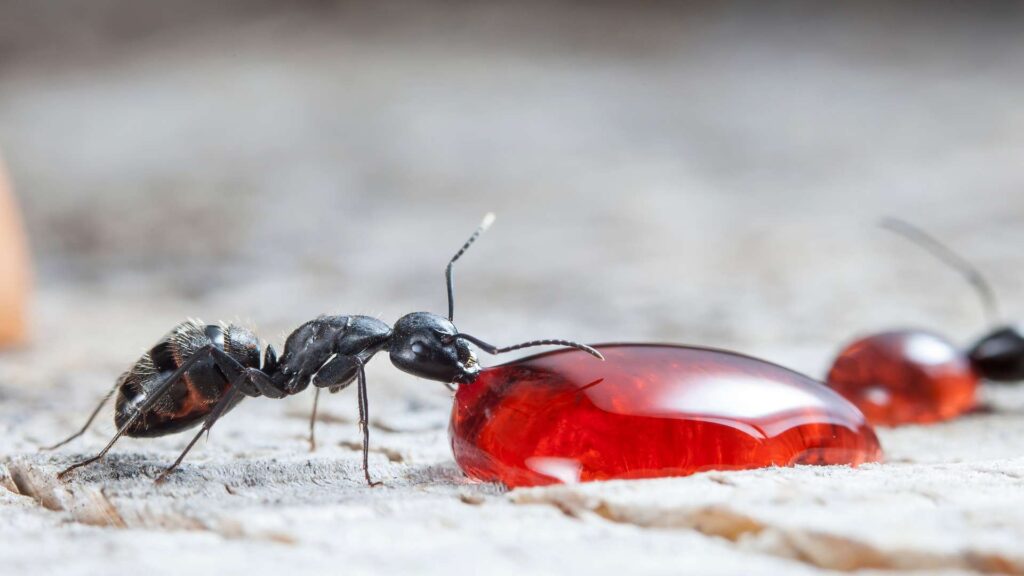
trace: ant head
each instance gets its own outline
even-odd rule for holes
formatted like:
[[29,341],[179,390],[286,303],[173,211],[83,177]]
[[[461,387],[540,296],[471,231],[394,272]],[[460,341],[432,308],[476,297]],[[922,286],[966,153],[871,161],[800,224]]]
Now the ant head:
[[980,339],[969,352],[969,356],[974,367],[983,378],[994,381],[1009,382],[1024,380],[1024,336],[1019,328],[1009,327],[1003,327],[992,332]]
[[470,349],[467,341],[461,338],[452,322],[444,317],[425,312],[415,312],[398,319],[394,326],[389,350],[392,363],[398,368],[408,373],[428,379],[448,383],[469,383],[475,380],[480,371],[476,358]]

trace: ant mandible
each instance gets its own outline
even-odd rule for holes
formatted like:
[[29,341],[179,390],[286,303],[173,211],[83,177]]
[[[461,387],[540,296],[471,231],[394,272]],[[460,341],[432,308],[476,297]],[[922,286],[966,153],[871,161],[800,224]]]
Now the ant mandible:
[[110,397],[117,393],[115,412],[116,434],[97,455],[70,466],[57,475],[62,479],[74,470],[102,459],[120,437],[155,437],[180,432],[201,423],[202,427],[173,463],[155,479],[160,484],[182,461],[203,434],[246,396],[278,399],[294,395],[313,385],[316,390],[310,426],[310,447],[315,450],[314,430],[320,389],[337,392],[357,381],[359,424],[362,434],[362,467],[367,484],[375,487],[368,470],[369,441],[367,391],[364,366],[375,354],[387,350],[394,366],[413,375],[447,384],[453,391],[458,385],[472,383],[481,371],[469,344],[493,355],[529,347],[551,345],[576,348],[603,360],[601,353],[586,345],[559,339],[536,340],[500,348],[457,330],[453,322],[454,304],[452,266],[494,221],[494,214],[488,213],[478,228],[452,258],[445,269],[448,303],[448,318],[425,311],[406,314],[391,327],[376,318],[364,316],[322,316],[303,324],[288,336],[280,358],[270,344],[265,349],[261,366],[258,338],[249,330],[235,325],[205,325],[193,320],[182,322],[123,374],[77,433],[48,449],[55,449],[84,434]]

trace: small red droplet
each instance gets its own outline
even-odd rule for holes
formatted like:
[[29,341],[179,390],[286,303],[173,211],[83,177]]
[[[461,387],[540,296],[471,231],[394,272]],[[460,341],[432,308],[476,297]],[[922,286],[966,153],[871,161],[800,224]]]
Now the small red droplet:
[[935,422],[955,417],[974,407],[978,378],[966,356],[945,338],[925,331],[906,330],[881,333],[858,340],[844,349],[837,358],[827,378],[828,384],[860,408],[871,423],[886,425]]
[[563,350],[534,356],[484,370],[475,382],[459,387],[450,425],[450,435],[456,462],[469,477],[484,481],[498,481],[512,487],[568,482],[686,475],[707,470],[729,470],[800,464],[856,464],[881,460],[881,449],[874,432],[854,406],[823,385],[807,377],[774,364],[729,352],[672,345],[598,345],[607,360],[603,362],[577,350]]

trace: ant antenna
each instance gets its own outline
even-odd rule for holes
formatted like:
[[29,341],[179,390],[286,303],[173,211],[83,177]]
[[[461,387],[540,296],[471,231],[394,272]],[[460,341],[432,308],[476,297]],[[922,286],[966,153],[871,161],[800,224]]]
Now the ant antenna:
[[554,345],[572,348],[585,352],[600,360],[604,360],[603,355],[595,349],[589,346],[571,341],[555,339],[548,339],[531,341],[518,344],[511,346],[500,348],[482,341],[477,338],[467,334],[461,333],[455,335],[455,338],[460,338],[471,342],[481,349],[490,354],[495,355],[530,347]]
[[979,270],[968,261],[932,236],[906,221],[891,217],[883,219],[881,226],[886,229],[899,235],[915,244],[964,276],[976,291],[979,296],[986,315],[991,323],[995,324],[1000,317],[997,298],[991,286]]
[[447,295],[448,297],[448,317],[449,321],[453,321],[454,309],[454,299],[452,273],[453,264],[460,258],[482,233],[486,231],[493,223],[496,217],[493,212],[488,212],[484,217],[481,224],[449,262],[446,268]]

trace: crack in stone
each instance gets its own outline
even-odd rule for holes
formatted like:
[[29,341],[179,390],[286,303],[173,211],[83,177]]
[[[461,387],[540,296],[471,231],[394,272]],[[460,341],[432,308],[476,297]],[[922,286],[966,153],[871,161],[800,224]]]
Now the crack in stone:
[[18,495],[22,495],[19,488],[15,482],[6,464],[0,464],[0,487],[7,490],[13,494]]
[[898,571],[957,569],[989,574],[1024,575],[1024,565],[1002,555],[966,551],[943,554],[902,550],[881,550],[871,544],[851,538],[810,530],[794,530],[767,524],[727,506],[713,505],[698,507],[688,510],[665,510],[640,507],[618,506],[606,500],[565,492],[524,491],[511,493],[512,502],[519,504],[543,504],[555,507],[569,517],[583,520],[589,513],[608,521],[650,529],[691,530],[707,536],[721,538],[742,549],[794,560],[818,568],[846,572],[872,569]]
[[31,498],[39,505],[51,511],[65,511],[60,501],[47,494],[37,486],[32,469],[23,467],[19,465],[9,465],[8,469],[11,479],[17,490],[17,493]]
[[31,498],[44,508],[51,511],[68,513],[73,521],[89,525],[125,528],[127,524],[115,506],[107,497],[102,488],[90,486],[77,486],[73,487],[62,484],[54,475],[43,471],[33,466],[15,462],[8,462],[7,466],[12,480],[19,493]]
[[137,510],[122,511],[107,495],[103,488],[95,485],[75,483],[62,484],[51,471],[22,462],[10,461],[3,470],[10,481],[12,492],[28,497],[47,510],[64,514],[68,521],[81,524],[117,528],[139,528],[153,530],[176,530],[214,533],[229,539],[244,539],[265,541],[285,545],[295,545],[298,541],[290,534],[274,531],[248,532],[238,522],[227,520],[212,526],[198,518],[176,512],[158,513],[148,506]]

